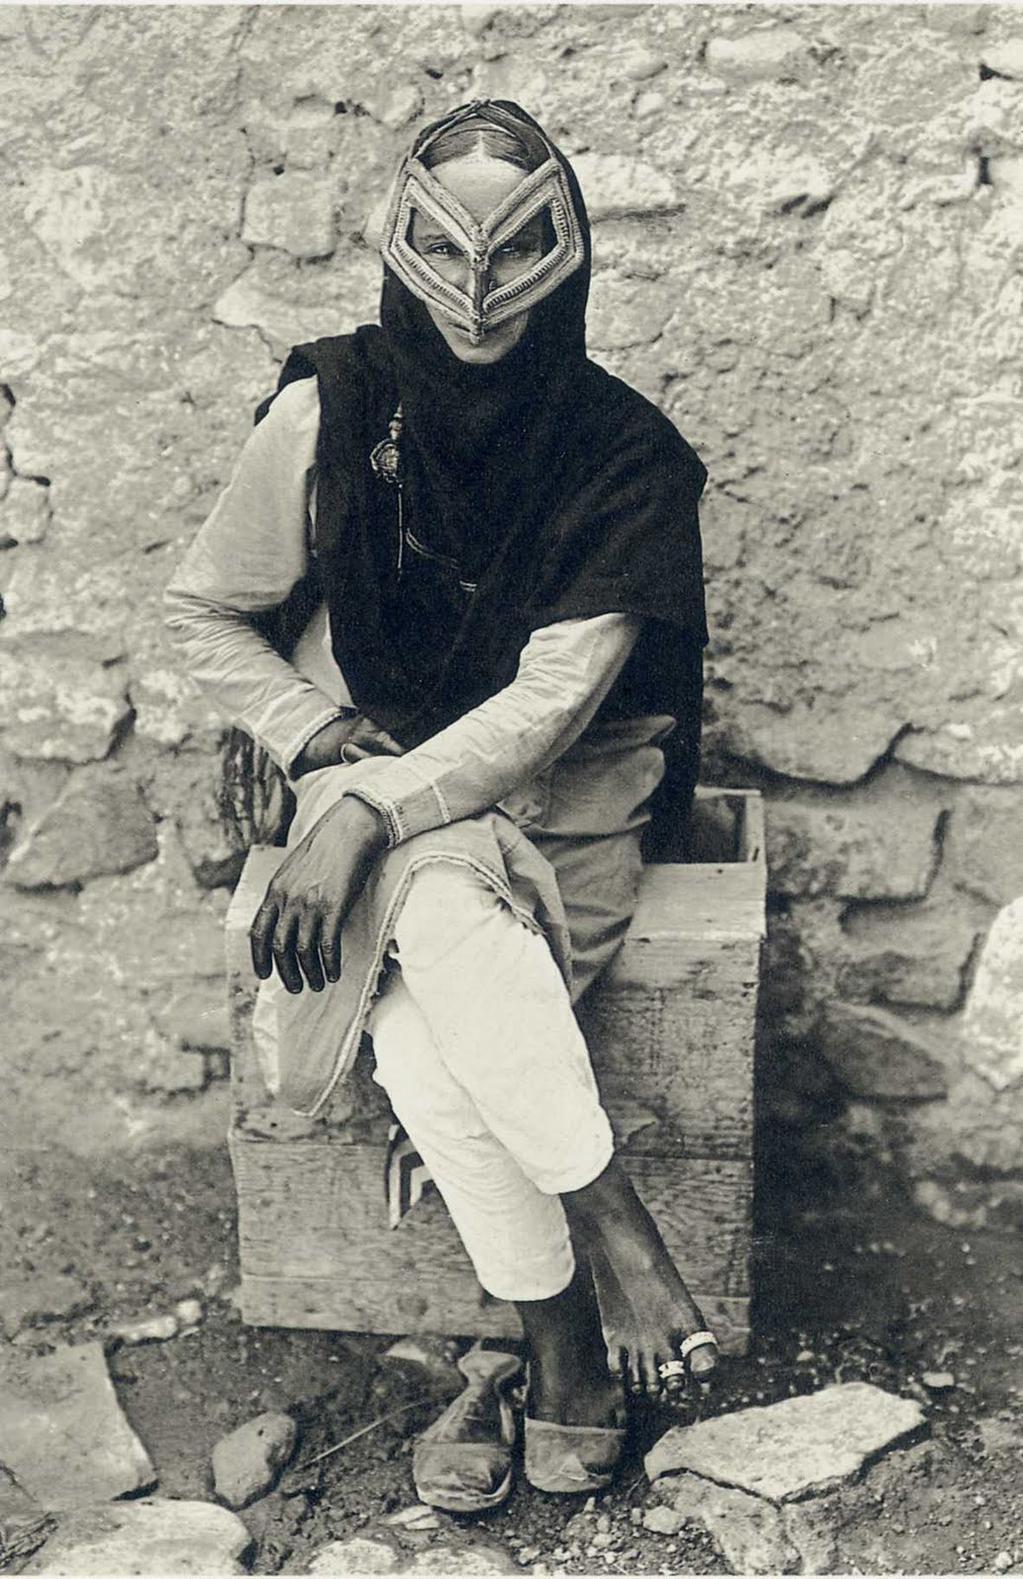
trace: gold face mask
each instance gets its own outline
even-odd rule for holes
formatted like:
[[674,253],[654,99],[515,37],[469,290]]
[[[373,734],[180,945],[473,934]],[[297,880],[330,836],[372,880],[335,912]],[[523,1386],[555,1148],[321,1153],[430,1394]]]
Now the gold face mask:
[[[521,181],[482,221],[477,221],[422,163],[421,155],[454,121],[447,121],[400,167],[382,225],[381,252],[385,263],[413,295],[467,333],[473,345],[480,345],[489,330],[530,308],[557,289],[584,260],[583,238],[564,172],[553,155]],[[485,112],[501,125],[506,120],[489,104]]]

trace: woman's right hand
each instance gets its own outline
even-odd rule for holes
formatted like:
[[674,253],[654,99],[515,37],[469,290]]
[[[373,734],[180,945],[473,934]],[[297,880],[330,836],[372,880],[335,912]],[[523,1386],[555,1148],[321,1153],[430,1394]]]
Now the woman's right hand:
[[388,733],[363,714],[353,714],[332,720],[318,731],[305,746],[292,765],[292,777],[297,778],[307,773],[346,761],[354,761],[370,755],[402,755],[402,747]]

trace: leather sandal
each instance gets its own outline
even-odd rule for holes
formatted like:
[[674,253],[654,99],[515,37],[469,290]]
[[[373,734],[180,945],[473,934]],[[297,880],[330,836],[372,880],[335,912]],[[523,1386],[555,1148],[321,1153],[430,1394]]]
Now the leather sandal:
[[[521,1361],[516,1354],[472,1347],[457,1363],[467,1386],[436,1421],[421,1434],[413,1451],[413,1478],[420,1501],[446,1511],[462,1513],[482,1512],[505,1501],[512,1487],[512,1452],[515,1441],[515,1417],[502,1389],[520,1373]],[[496,1400],[500,1430],[489,1440],[480,1440],[480,1421],[493,1415]]]
[[530,1485],[539,1490],[557,1493],[593,1492],[610,1484],[622,1454],[626,1436],[625,1427],[603,1427],[567,1425],[526,1417],[524,1424],[525,1474]]

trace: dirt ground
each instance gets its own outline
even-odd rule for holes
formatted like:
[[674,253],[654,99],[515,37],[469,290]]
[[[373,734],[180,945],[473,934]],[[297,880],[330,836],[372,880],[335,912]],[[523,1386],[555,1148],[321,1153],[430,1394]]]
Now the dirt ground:
[[[826,1499],[821,1508],[837,1542],[837,1570],[864,1573],[979,1573],[1023,1568],[1022,1254],[1019,1242],[990,1233],[952,1231],[912,1214],[881,1181],[786,1179],[768,1169],[756,1241],[755,1339],[746,1358],[725,1360],[714,1392],[674,1413],[651,1411],[636,1420],[635,1445],[617,1483],[580,1522],[580,1502],[521,1489],[483,1523],[442,1517],[440,1531],[398,1534],[410,1551],[442,1539],[449,1544],[482,1537],[509,1550],[527,1572],[535,1563],[570,1573],[726,1573],[710,1537],[689,1524],[671,1538],[644,1531],[637,1520],[647,1492],[641,1452],[672,1423],[817,1389],[831,1382],[865,1379],[924,1402],[931,1429],[920,1443],[880,1459],[859,1481]],[[18,1343],[42,1353],[53,1343],[104,1335],[119,1320],[166,1312],[180,1298],[198,1294],[207,1312],[197,1332],[170,1341],[110,1350],[109,1364],[121,1404],[157,1466],[161,1496],[211,1498],[210,1454],[216,1439],[261,1410],[291,1410],[302,1428],[296,1459],[277,1490],[241,1513],[255,1540],[250,1566],[255,1573],[300,1573],[315,1547],[358,1532],[372,1534],[382,1517],[415,1501],[410,1474],[411,1442],[447,1398],[446,1384],[413,1365],[379,1363],[387,1338],[245,1328],[229,1295],[237,1282],[231,1174],[224,1145],[209,1143],[219,1120],[219,1094],[212,1100],[202,1144],[89,1158],[46,1149],[16,1153],[3,1164],[5,1209],[0,1220],[0,1252],[6,1281],[41,1273],[70,1272],[90,1285],[92,1304],[81,1316],[23,1332]],[[303,1462],[355,1430],[421,1395],[425,1401],[307,1471]],[[953,1373],[954,1388],[929,1391],[920,1377],[935,1370]],[[596,1558],[585,1542],[597,1521],[607,1540]]]

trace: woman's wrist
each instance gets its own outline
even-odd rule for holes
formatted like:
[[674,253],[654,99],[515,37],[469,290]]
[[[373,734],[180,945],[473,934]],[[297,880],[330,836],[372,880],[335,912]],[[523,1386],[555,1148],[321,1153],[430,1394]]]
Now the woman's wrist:
[[291,778],[296,779],[307,773],[341,763],[341,752],[352,731],[353,720],[352,716],[339,716],[320,728],[310,739],[294,759],[291,765]]
[[387,824],[384,815],[375,807],[355,794],[345,794],[334,808],[334,814],[354,840],[368,846],[377,853],[382,853],[388,846],[389,841]]

